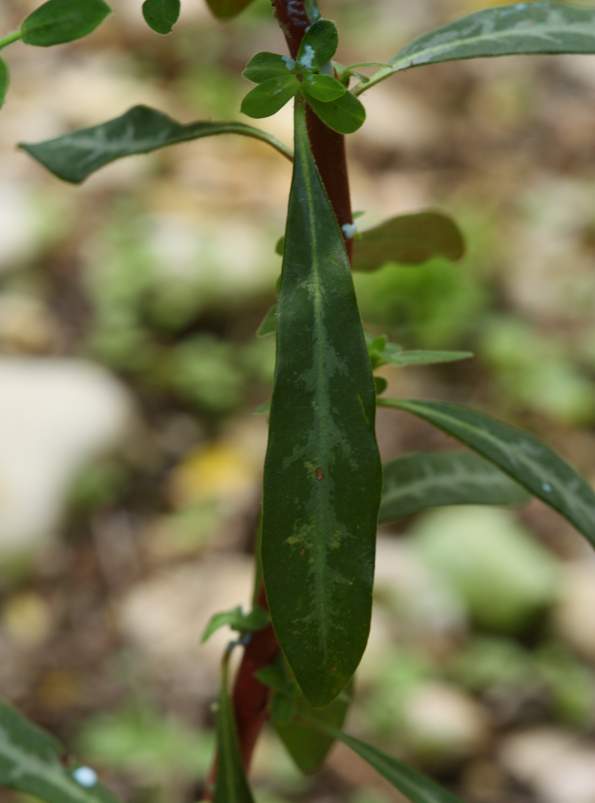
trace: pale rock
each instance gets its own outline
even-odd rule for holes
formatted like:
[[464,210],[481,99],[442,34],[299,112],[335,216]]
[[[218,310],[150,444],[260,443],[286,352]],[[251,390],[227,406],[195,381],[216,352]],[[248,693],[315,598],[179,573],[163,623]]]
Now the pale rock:
[[0,274],[5,271],[12,270],[31,255],[34,251],[37,239],[36,235],[38,229],[32,196],[30,191],[22,181],[8,179],[5,177],[0,185]]
[[8,357],[0,359],[0,525],[0,557],[33,555],[41,545],[47,542],[58,528],[72,483],[80,469],[93,460],[120,447],[132,430],[134,421],[133,404],[127,391],[116,379],[95,365],[84,361],[60,359],[25,359]]
[[595,561],[590,558],[583,563],[573,563],[563,567],[558,602],[554,611],[554,624],[559,635],[575,649],[591,660],[595,660],[595,628],[593,620],[593,612],[595,608]]

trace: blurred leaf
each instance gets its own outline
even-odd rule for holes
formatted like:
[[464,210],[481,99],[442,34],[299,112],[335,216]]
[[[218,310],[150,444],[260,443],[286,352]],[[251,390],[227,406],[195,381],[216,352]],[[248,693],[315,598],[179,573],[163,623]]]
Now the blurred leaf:
[[116,799],[107,789],[97,782],[94,772],[88,768],[80,767],[68,771],[61,762],[63,751],[59,743],[48,734],[36,727],[12,708],[0,701],[0,787],[9,788],[33,795],[49,803],[116,803]]
[[556,510],[571,523],[595,546],[595,493],[582,477],[567,463],[552,450],[529,433],[491,418],[475,410],[449,403],[384,399],[381,404],[409,412],[427,421],[463,443],[489,460],[549,506]]
[[538,2],[510,4],[477,12],[420,37],[400,51],[390,62],[391,66],[383,68],[373,75],[368,83],[361,85],[360,93],[396,72],[414,67],[454,60],[511,55],[536,54],[595,53],[595,9],[578,7],[548,0],[538,0]]
[[121,116],[97,126],[76,131],[58,138],[38,143],[24,143],[19,146],[58,177],[73,183],[80,183],[100,168],[123,157],[151,152],[172,145],[205,137],[226,134],[237,134],[261,140],[269,144],[285,156],[291,159],[291,154],[285,146],[269,134],[256,128],[236,122],[200,122],[181,124],[164,114],[145,106],[136,106]]
[[308,28],[301,41],[297,57],[298,62],[307,69],[321,69],[333,58],[338,46],[338,33],[335,24],[329,20],[319,19]]
[[354,133],[362,126],[366,118],[365,109],[359,100],[350,92],[346,93],[336,100],[329,102],[321,102],[308,96],[308,103],[318,117],[329,127],[339,133],[344,134]]
[[253,118],[262,118],[270,116],[277,112],[299,91],[300,85],[295,75],[286,71],[285,75],[267,79],[260,83],[245,96],[242,102],[241,112]]
[[111,12],[110,7],[102,0],[49,0],[25,19],[21,27],[22,41],[26,44],[45,47],[69,42],[83,37],[94,31]]
[[8,66],[4,60],[0,59],[0,108],[3,106],[8,88],[10,78]]
[[232,702],[228,690],[228,673],[226,657],[222,674],[217,716],[217,773],[213,803],[255,803],[248,784],[243,767],[238,743],[235,720]]
[[393,521],[435,507],[454,505],[517,505],[528,501],[529,497],[525,490],[489,462],[473,454],[453,451],[431,453],[415,453],[401,457],[383,466],[384,484],[379,517],[381,522]]
[[227,626],[241,633],[258,631],[267,626],[269,619],[267,612],[261,608],[257,607],[247,613],[243,612],[242,607],[237,607],[227,611],[217,613],[212,616],[204,630],[201,640],[204,644],[212,635],[220,629]]
[[288,57],[268,52],[260,52],[251,58],[243,72],[243,76],[249,80],[258,84],[270,79],[277,77],[286,77],[296,62]]
[[221,19],[227,19],[235,17],[253,2],[253,0],[207,0],[207,4],[214,15],[215,16]]
[[295,103],[296,154],[288,214],[277,323],[277,367],[270,418],[269,442],[264,475],[262,562],[268,599],[275,632],[300,687],[312,705],[325,706],[346,686],[360,660],[368,638],[373,577],[373,556],[381,477],[374,431],[375,397],[371,373],[342,235],[310,150],[303,104]]
[[277,327],[276,317],[277,315],[277,305],[275,304],[270,307],[257,330],[257,337],[265,337],[275,332]]
[[316,74],[312,74],[305,77],[303,84],[303,89],[307,96],[324,103],[334,101],[343,96],[347,91],[346,86],[331,76]]
[[143,16],[148,25],[157,32],[164,35],[170,33],[173,27],[178,20],[180,15],[181,5],[180,0],[145,0],[142,7]]
[[424,212],[394,217],[379,225],[362,233],[354,239],[353,269],[362,272],[376,271],[388,262],[395,262],[405,265],[419,265],[439,255],[453,261],[461,260],[465,252],[465,245],[462,233],[456,223],[448,216],[435,212]]

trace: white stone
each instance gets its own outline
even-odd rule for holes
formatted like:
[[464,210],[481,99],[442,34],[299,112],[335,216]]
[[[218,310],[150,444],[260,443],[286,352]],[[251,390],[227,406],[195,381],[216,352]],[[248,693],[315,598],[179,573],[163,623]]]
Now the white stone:
[[589,558],[583,563],[574,563],[563,567],[558,601],[554,613],[554,622],[558,633],[564,640],[586,657],[595,660],[595,628],[593,620],[593,612],[595,608],[595,561]]

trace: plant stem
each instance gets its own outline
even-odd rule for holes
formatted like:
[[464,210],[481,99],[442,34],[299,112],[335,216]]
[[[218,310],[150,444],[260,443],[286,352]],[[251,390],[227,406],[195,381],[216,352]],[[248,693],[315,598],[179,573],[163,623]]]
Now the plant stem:
[[0,50],[21,39],[22,38],[22,34],[20,30],[19,30],[0,38]]

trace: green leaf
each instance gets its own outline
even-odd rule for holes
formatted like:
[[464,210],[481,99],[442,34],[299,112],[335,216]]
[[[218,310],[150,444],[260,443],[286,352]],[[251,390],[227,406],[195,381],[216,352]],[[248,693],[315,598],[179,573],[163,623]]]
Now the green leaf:
[[335,101],[323,103],[312,98],[308,97],[308,103],[316,114],[327,126],[341,134],[349,134],[354,132],[362,126],[366,117],[365,109],[359,100],[351,92],[347,92]]
[[435,257],[444,257],[453,261],[461,260],[465,252],[465,245],[462,233],[454,221],[446,215],[432,211],[394,217],[379,225],[362,233],[354,239],[353,269],[357,271],[368,272],[377,270],[388,262],[395,262],[405,265],[419,265]]
[[279,111],[299,90],[300,85],[296,77],[291,72],[283,76],[268,79],[259,84],[244,97],[241,107],[243,113],[254,118],[262,118],[270,116]]
[[201,639],[202,643],[206,642],[212,635],[220,629],[226,626],[241,633],[258,631],[267,626],[269,622],[268,614],[262,608],[256,607],[251,611],[247,613],[243,612],[242,607],[237,607],[227,611],[217,613],[212,616],[204,630]]
[[303,84],[303,89],[307,96],[324,103],[330,102],[336,100],[341,97],[347,92],[347,88],[340,82],[331,76],[316,74],[311,74],[305,77]]
[[214,803],[255,803],[247,781],[243,766],[239,748],[233,707],[228,688],[228,673],[226,656],[224,667],[218,704],[217,721],[217,770],[214,797]]
[[373,366],[377,368],[383,365],[390,364],[400,367],[415,365],[429,365],[449,363],[470,359],[474,356],[471,352],[453,351],[415,350],[406,351],[396,344],[385,342],[382,346],[375,345],[373,341],[368,347]]
[[27,17],[21,27],[22,41],[30,45],[45,47],[69,42],[83,37],[94,31],[111,12],[110,7],[102,0],[49,0]]
[[19,146],[58,177],[73,183],[80,183],[97,170],[121,158],[133,155],[149,153],[168,146],[205,137],[226,134],[237,134],[261,140],[269,144],[291,160],[291,154],[285,146],[269,134],[251,126],[234,122],[197,122],[183,125],[162,113],[144,106],[136,106],[121,116],[97,126],[81,130],[50,140],[38,143],[26,143]]
[[325,706],[345,687],[362,657],[369,631],[377,512],[381,487],[380,463],[374,433],[375,393],[343,237],[310,151],[303,104],[296,101],[295,124],[296,153],[289,205],[277,322],[277,360],[264,479],[262,557],[265,585],[275,632],[300,687],[312,705]]
[[336,737],[351,749],[379,773],[411,803],[463,803],[460,799],[438,785],[430,779],[397,759],[390,756],[362,741],[342,732],[337,732]]
[[395,460],[383,466],[383,491],[379,518],[381,522],[396,521],[407,516],[435,507],[454,505],[515,505],[525,503],[530,498],[524,489],[491,463],[474,454],[454,451],[430,453],[411,453]]
[[567,463],[552,450],[529,433],[493,419],[480,412],[455,404],[436,402],[384,399],[381,405],[404,410],[423,419],[457,439],[492,462],[530,492],[558,512],[571,523],[595,546],[595,493],[582,477]]
[[9,69],[5,61],[0,58],[0,108],[3,106],[8,88],[10,79]]
[[333,22],[323,19],[319,19],[308,28],[301,42],[297,58],[299,64],[307,69],[321,69],[332,59],[338,47],[338,34],[337,29]]
[[0,702],[0,788],[8,788],[34,796],[50,803],[116,803],[116,799],[106,788],[96,781],[92,770],[75,766],[68,770],[61,761],[64,750],[54,738],[31,723],[10,706]]
[[254,1],[252,0],[207,0],[207,4],[215,17],[222,19],[229,19],[238,15]]
[[253,56],[242,73],[244,77],[253,82],[258,84],[275,77],[284,77],[291,72],[296,63],[293,60],[286,56],[268,52],[261,52]]
[[173,27],[178,20],[180,15],[181,5],[180,0],[145,0],[142,7],[143,16],[148,25],[155,31],[163,35],[170,33]]
[[541,54],[595,53],[595,9],[575,6],[543,0],[537,2],[510,4],[477,12],[420,37],[400,51],[390,62],[390,66],[382,69],[373,75],[367,83],[358,88],[358,94],[396,72],[414,67],[454,60],[512,55]]
[[256,333],[258,337],[265,337],[275,332],[277,327],[276,319],[277,313],[276,303],[270,307],[258,328]]

